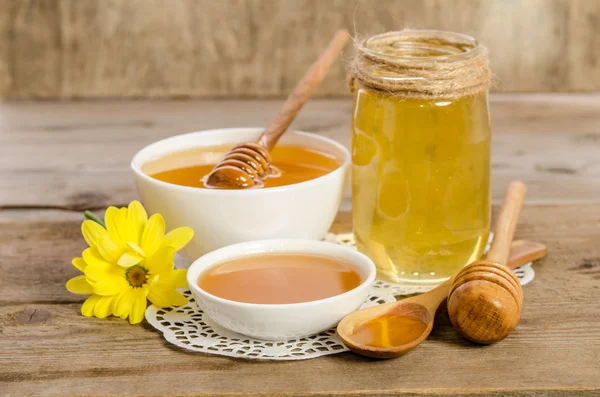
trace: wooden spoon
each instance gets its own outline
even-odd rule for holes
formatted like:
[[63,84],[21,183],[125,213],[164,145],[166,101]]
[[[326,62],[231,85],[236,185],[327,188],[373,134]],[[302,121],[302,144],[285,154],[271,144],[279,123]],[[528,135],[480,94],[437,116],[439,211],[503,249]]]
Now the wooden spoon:
[[249,142],[238,145],[232,149],[204,180],[205,187],[214,188],[237,189],[261,185],[264,179],[279,173],[271,164],[271,158],[269,153],[289,126],[301,108],[305,104],[321,81],[349,39],[349,33],[345,30],[338,30],[326,49],[310,68],[288,97],[282,109],[267,127],[257,142]]
[[[353,312],[340,321],[337,328],[337,332],[344,343],[351,351],[365,356],[377,358],[390,358],[400,356],[417,346],[425,340],[432,330],[436,311],[440,305],[447,297],[452,285],[451,279],[428,292],[396,302],[371,307]],[[355,335],[360,326],[378,321],[391,316],[407,317],[417,321],[418,335],[408,331],[408,334],[414,334],[403,344],[384,347],[371,346],[358,340]],[[544,257],[547,251],[546,247],[540,243],[523,240],[513,241],[507,264],[509,268],[514,269],[524,264]],[[394,330],[390,329],[388,333],[392,334]],[[418,323],[423,323],[420,328]],[[416,321],[412,321],[413,326]]]
[[[396,302],[367,308],[352,313],[347,316],[338,324],[337,331],[343,341],[351,351],[366,356],[377,358],[392,358],[403,354],[417,346],[425,340],[432,330],[436,310],[447,297],[452,288],[456,277],[428,292]],[[511,269],[546,255],[546,247],[542,244],[525,241],[516,241],[511,245],[517,218],[523,200],[525,188],[521,182],[513,182],[509,187],[502,211],[496,227],[495,235],[490,254],[497,260],[503,260]],[[367,327],[377,326],[384,321],[392,325],[388,330],[387,335],[388,341],[393,342],[394,337],[401,343],[390,343],[386,346],[373,346],[361,340],[361,331]],[[394,329],[394,325],[399,325],[400,330]]]

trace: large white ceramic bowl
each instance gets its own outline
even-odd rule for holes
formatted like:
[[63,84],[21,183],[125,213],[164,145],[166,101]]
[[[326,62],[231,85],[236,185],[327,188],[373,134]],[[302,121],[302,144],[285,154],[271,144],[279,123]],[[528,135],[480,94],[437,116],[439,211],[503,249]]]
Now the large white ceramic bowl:
[[321,177],[293,185],[261,189],[225,190],[195,188],[176,185],[153,179],[143,172],[143,164],[174,152],[199,147],[211,147],[256,140],[262,132],[262,128],[237,128],[200,131],[174,136],[154,143],[142,149],[134,156],[131,165],[135,175],[138,192],[144,205],[150,213],[162,213],[168,229],[184,226],[193,227],[195,234],[193,239],[181,252],[188,263],[208,252],[231,244],[253,240],[279,238],[322,239],[330,228],[342,200],[350,162],[350,155],[347,149],[335,141],[311,133],[288,131],[279,142],[286,144],[295,144],[325,151],[337,157],[342,164],[339,168]]
[[[350,248],[322,241],[291,239],[276,239],[241,243],[225,247],[205,255],[195,261],[190,267],[187,274],[187,281],[197,304],[213,321],[227,329],[259,339],[283,341],[307,336],[324,331],[335,325],[348,314],[358,309],[367,298],[376,275],[375,265],[368,257]],[[238,258],[262,253],[307,254],[335,258],[349,264],[358,272],[362,281],[359,286],[345,293],[324,299],[302,303],[284,304],[255,304],[232,301],[215,296],[201,289],[198,285],[198,280],[205,271],[221,263]]]

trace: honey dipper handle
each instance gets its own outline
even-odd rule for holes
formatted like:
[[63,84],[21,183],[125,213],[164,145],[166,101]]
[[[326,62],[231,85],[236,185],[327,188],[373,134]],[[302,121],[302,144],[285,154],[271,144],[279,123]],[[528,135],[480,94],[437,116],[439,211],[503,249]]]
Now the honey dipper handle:
[[507,189],[499,216],[496,223],[494,239],[491,247],[486,259],[497,263],[506,264],[509,255],[511,244],[515,231],[520,211],[523,204],[526,192],[526,188],[525,184],[519,181],[512,181]]
[[271,151],[281,136],[289,126],[299,111],[316,89],[347,42],[349,38],[349,33],[345,30],[338,30],[326,49],[309,69],[287,98],[282,109],[269,124],[257,143]]

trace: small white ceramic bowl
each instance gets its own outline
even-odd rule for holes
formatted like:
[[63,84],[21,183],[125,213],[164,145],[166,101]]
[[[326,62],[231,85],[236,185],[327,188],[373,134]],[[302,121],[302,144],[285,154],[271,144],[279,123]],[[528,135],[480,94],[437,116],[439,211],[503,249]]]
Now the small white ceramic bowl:
[[324,151],[339,159],[341,166],[335,170],[318,178],[300,183],[279,187],[260,189],[228,190],[205,189],[175,185],[151,178],[142,171],[145,163],[174,152],[199,147],[211,147],[256,140],[262,132],[262,128],[237,128],[200,131],[174,136],[154,143],[142,149],[134,156],[131,165],[135,175],[138,192],[144,205],[150,213],[160,213],[164,216],[168,230],[185,225],[194,228],[195,237],[181,252],[184,258],[189,262],[210,251],[232,244],[247,241],[276,238],[323,239],[334,220],[341,202],[350,162],[350,154],[346,148],[333,140],[310,133],[289,131],[279,141],[284,144],[295,144]]
[[[358,309],[367,298],[376,276],[375,264],[366,256],[350,248],[322,241],[291,239],[275,239],[236,244],[216,250],[196,260],[190,267],[187,274],[188,284],[198,306],[215,322],[225,328],[257,339],[282,341],[304,337],[327,330],[338,323],[346,315]],[[198,285],[198,280],[205,271],[219,264],[237,258],[265,253],[318,255],[339,259],[350,265],[358,272],[362,281],[359,286],[342,294],[319,300],[292,304],[255,304],[232,301],[215,296],[201,289]]]

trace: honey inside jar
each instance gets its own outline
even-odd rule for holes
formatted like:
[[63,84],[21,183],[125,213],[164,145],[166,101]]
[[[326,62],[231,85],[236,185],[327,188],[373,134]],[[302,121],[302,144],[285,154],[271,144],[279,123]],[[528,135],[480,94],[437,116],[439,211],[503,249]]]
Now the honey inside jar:
[[[218,147],[208,147],[196,148],[173,153],[150,162],[144,165],[144,172],[155,179],[165,182],[183,186],[202,188],[206,188],[202,179],[211,172],[214,167],[225,155],[231,147],[226,145]],[[328,153],[311,148],[295,145],[277,145],[271,153],[273,165],[280,171],[280,175],[266,178],[262,187],[266,188],[282,186],[299,183],[320,177],[338,168],[342,164],[336,157]]]
[[411,317],[389,314],[384,316],[373,319],[362,324],[357,327],[352,334],[352,340],[362,345],[385,348],[401,346],[416,340],[427,329],[427,324],[417,319]]
[[198,285],[202,290],[221,298],[239,302],[259,304],[285,304],[307,302],[331,297],[352,290],[361,284],[361,278],[351,265],[339,260],[324,256],[297,254],[264,254],[239,258],[219,264],[205,272],[198,280]]
[[[491,135],[487,90],[464,96],[425,98],[389,94],[384,91],[360,87],[355,94],[352,131],[353,137],[352,152],[353,224],[358,248],[375,262],[380,277],[399,283],[439,283],[481,256],[487,241],[490,227],[490,193]],[[447,67],[461,68],[461,60],[470,58],[469,49],[477,44],[451,33],[449,43],[464,43],[441,45],[439,40],[426,41],[424,36],[392,32],[379,41],[377,35],[366,43],[383,43],[372,49],[379,55],[401,60],[409,66],[411,61],[437,65],[444,62]],[[407,72],[392,73],[384,66],[372,66],[371,75],[393,80],[410,79],[420,82],[416,67]],[[438,79],[428,84],[441,84]]]

